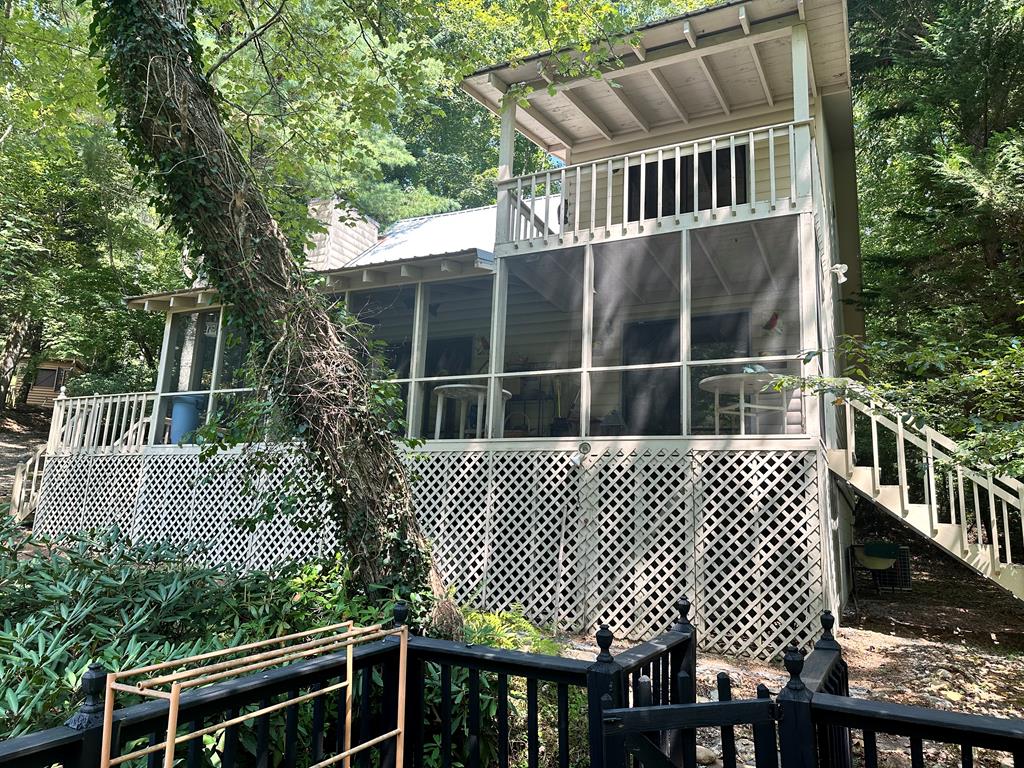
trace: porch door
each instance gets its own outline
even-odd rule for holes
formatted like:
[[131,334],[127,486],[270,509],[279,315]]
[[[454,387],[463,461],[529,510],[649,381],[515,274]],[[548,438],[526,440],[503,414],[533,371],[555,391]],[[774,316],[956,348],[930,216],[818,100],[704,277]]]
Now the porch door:
[[[626,435],[678,435],[680,428],[680,374],[678,369],[657,369],[644,371],[625,371],[622,380],[622,404]],[[677,317],[673,318],[633,322],[626,327],[623,338],[622,361],[623,365],[639,365],[675,361],[679,354],[679,321]]]

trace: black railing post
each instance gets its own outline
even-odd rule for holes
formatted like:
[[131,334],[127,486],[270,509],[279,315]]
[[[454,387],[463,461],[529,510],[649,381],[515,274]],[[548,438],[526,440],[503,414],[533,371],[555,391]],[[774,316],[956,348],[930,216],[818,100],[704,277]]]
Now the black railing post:
[[589,748],[592,768],[626,768],[625,746],[622,737],[610,736],[606,740],[604,734],[603,712],[608,709],[626,706],[623,670],[609,651],[614,638],[607,625],[602,625],[596,634],[596,640],[600,650],[595,661],[587,670]]
[[[831,611],[825,610],[821,616],[822,635],[815,643],[814,652],[829,654],[833,656],[829,667],[830,671],[820,692],[842,696],[849,696],[848,668],[841,654],[841,647],[833,633],[835,619]],[[848,728],[834,725],[817,728],[818,754],[820,760],[827,760],[831,768],[849,768],[852,764],[852,745]]]
[[816,768],[816,743],[811,711],[812,692],[806,687],[800,677],[804,664],[804,652],[792,644],[785,649],[784,666],[791,677],[776,699],[779,710],[779,731],[781,768]]
[[[104,694],[106,686],[107,671],[100,663],[91,663],[83,676],[81,689],[85,696],[84,701],[77,711],[65,724],[69,728],[78,731],[84,731],[80,752],[76,762],[69,764],[69,768],[92,768],[100,764],[102,748],[102,729],[104,717]],[[112,733],[112,751],[116,753],[117,737],[117,722]]]
[[[670,652],[670,704],[696,703],[696,656],[697,634],[689,615],[693,605],[685,595],[676,602],[677,618],[671,627],[672,632],[685,633],[690,637],[686,642],[676,646]],[[692,729],[675,730],[668,734],[669,755],[675,764],[691,768],[696,767],[696,732]]]

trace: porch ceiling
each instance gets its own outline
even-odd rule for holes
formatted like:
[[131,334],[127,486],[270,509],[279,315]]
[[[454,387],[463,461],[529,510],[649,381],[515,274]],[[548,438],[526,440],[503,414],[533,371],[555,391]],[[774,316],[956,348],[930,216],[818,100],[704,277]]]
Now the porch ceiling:
[[477,72],[464,80],[463,89],[492,112],[499,115],[501,99],[510,86],[521,83],[530,86],[529,107],[517,109],[517,129],[540,147],[564,159],[567,149],[586,152],[608,145],[641,140],[663,127],[722,121],[739,112],[770,108],[792,101],[791,27],[802,20],[808,28],[812,72],[817,90],[825,93],[849,88],[846,5],[844,0],[750,0],[746,2],[728,2],[697,13],[677,17],[637,30],[640,45],[616,48],[620,66],[609,67],[602,78],[562,79],[550,73],[547,54]]

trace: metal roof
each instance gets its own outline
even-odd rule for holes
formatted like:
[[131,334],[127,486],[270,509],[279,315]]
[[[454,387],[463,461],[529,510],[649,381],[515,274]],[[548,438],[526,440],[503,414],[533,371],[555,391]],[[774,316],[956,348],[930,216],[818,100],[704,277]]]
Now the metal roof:
[[378,242],[342,266],[342,270],[367,267],[434,256],[443,256],[476,251],[481,258],[490,260],[494,250],[496,206],[492,205],[484,207],[401,220],[392,225]]

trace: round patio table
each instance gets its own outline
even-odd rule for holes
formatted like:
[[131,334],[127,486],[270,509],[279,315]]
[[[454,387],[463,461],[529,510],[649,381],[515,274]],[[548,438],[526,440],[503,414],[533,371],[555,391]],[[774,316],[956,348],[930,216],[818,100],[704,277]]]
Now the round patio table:
[[[447,384],[435,387],[434,391],[438,399],[436,411],[435,430],[435,439],[440,439],[444,415],[445,400],[450,399],[460,402],[459,439],[464,439],[469,405],[475,400],[478,408],[476,423],[475,438],[481,438],[484,413],[488,387],[484,385],[468,384]],[[511,393],[506,390],[502,390],[502,396],[503,402],[510,399]]]
[[[760,372],[725,374],[708,377],[699,381],[698,385],[701,390],[714,394],[715,434],[720,435],[720,423],[722,415],[738,415],[741,435],[747,434],[747,419],[753,419],[753,434],[760,434],[760,420],[763,416],[786,411],[788,389],[775,390],[771,386],[780,374],[764,371]],[[778,394],[780,405],[767,404],[761,401],[764,394]],[[738,397],[737,404],[722,406],[720,400],[722,395]]]

